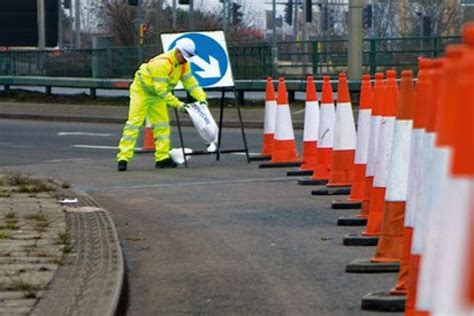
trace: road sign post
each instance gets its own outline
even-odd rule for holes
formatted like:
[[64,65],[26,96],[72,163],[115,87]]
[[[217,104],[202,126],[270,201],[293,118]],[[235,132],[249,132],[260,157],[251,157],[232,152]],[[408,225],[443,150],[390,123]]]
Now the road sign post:
[[[246,154],[247,162],[250,162],[245,132],[242,117],[240,105],[235,87],[231,66],[224,33],[223,31],[214,31],[210,32],[201,32],[169,33],[161,34],[161,40],[164,51],[168,51],[174,48],[178,39],[187,38],[193,41],[196,47],[197,55],[190,60],[192,72],[202,88],[222,91],[221,98],[219,123],[219,131],[217,149],[215,153],[204,151],[193,151],[193,153],[185,153],[184,148],[185,148],[178,111],[175,111],[181,145],[184,156],[216,154],[216,160],[220,160],[220,155],[226,153],[231,153],[242,152]],[[221,143],[224,109],[224,100],[226,91],[233,91],[238,114],[244,148],[234,149],[221,149]],[[179,83],[176,89],[184,89]],[[188,163],[184,158],[186,168]]]

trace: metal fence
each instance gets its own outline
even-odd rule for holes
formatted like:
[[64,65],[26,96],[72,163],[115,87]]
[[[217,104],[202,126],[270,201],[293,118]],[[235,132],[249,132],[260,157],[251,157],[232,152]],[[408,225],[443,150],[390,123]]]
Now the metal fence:
[[[94,77],[99,78],[131,78],[143,60],[147,60],[161,52],[160,46],[145,46],[140,49],[136,47],[115,47],[100,49],[52,51],[12,51],[0,52],[0,75],[21,76]],[[326,74],[333,75],[347,69],[347,40],[327,40],[323,41],[291,42],[279,42],[277,47],[278,53],[278,63],[277,67],[278,75],[283,75],[290,79],[300,79],[307,74],[312,74],[318,77]],[[364,71],[371,74],[391,68],[399,70],[408,68],[415,69],[418,56],[436,57],[442,54],[444,49],[447,44],[460,41],[460,37],[433,37],[431,38],[406,38],[368,39],[364,40],[363,55],[363,63]],[[229,51],[233,73],[235,79],[261,79],[272,74],[272,66],[271,45],[265,44],[242,44],[238,46],[230,46]]]

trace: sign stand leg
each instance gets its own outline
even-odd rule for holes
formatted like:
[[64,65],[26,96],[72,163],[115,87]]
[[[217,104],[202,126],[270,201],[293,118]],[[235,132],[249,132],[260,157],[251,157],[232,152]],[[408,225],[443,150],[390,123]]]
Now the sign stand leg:
[[184,160],[184,164],[186,168],[188,167],[185,150],[185,147],[182,132],[179,116],[178,110],[175,108],[174,110],[177,124],[179,137],[180,139],[181,147],[183,155]]
[[235,86],[234,87],[233,89],[235,101],[237,108],[239,120],[240,127],[242,135],[247,162],[248,163],[250,163],[250,159],[249,155],[247,142],[245,132],[244,127],[241,110],[240,104]]
[[217,148],[217,153],[216,160],[219,161],[220,159],[221,151],[220,153],[221,139],[223,123],[223,117],[225,98],[225,88],[222,89],[221,98],[220,110],[219,123],[218,139]]

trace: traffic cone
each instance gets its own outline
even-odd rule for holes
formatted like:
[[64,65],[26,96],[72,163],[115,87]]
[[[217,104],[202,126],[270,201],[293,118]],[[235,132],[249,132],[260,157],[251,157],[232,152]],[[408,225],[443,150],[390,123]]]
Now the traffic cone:
[[[384,221],[382,227],[383,230],[378,243],[375,255],[370,261],[376,265],[394,262],[401,262],[403,244],[404,226],[404,217],[409,179],[409,162],[414,109],[415,93],[412,76],[412,72],[406,70],[402,72],[402,78],[400,88],[400,99],[394,133],[387,189],[385,201]],[[405,296],[398,293],[386,292],[375,292],[367,294],[363,297],[361,307],[365,310],[388,311],[403,311],[405,304]],[[375,265],[371,270],[375,270]]]
[[[369,139],[372,102],[372,89],[370,81],[370,75],[362,75],[361,90],[359,106],[357,136],[354,166],[354,175],[350,192],[350,195],[347,201],[332,201],[332,209],[360,209],[364,195],[364,189]],[[365,226],[367,221],[366,218],[359,216],[354,216],[350,217],[340,217],[337,222],[337,226]]]
[[307,81],[305,114],[303,144],[303,160],[300,170],[313,170],[316,164],[316,155],[319,127],[319,104],[318,102],[315,84],[312,76],[308,76]]
[[155,148],[154,146],[154,142],[153,129],[150,122],[149,121],[147,117],[146,120],[144,132],[143,145],[141,148],[137,148],[134,152],[141,153],[154,152]]
[[[372,190],[375,171],[375,164],[378,158],[378,148],[377,150],[380,127],[382,120],[382,110],[385,106],[386,97],[385,95],[386,85],[383,80],[384,74],[382,73],[376,73],[372,103],[372,109],[370,127],[370,132],[368,148],[368,156],[366,168],[366,175],[364,183],[364,195],[361,208],[361,212],[358,216],[366,219],[366,224],[368,218],[371,202]],[[351,234],[343,236],[343,244],[347,246],[376,246],[378,241],[378,236],[367,236],[360,234]]]
[[289,108],[288,97],[284,78],[280,76],[278,87],[278,95],[276,117],[275,139],[273,145],[272,157],[270,163],[262,164],[258,167],[263,168],[287,167],[298,166],[301,164],[298,156],[295,138],[293,128],[290,110]]
[[[392,132],[393,136],[387,138],[389,142],[388,145],[391,149],[388,160],[386,186],[386,193],[383,198],[384,202],[383,219],[379,239],[374,257],[369,260],[357,259],[346,266],[346,271],[370,273],[377,272],[398,272],[401,254],[403,230],[403,225],[405,205],[408,182],[408,163],[412,122],[413,101],[414,91],[412,75],[411,71],[404,71],[402,74],[401,85],[401,97],[395,107],[397,118]],[[388,95],[392,92],[396,101],[396,86],[389,82],[387,87]],[[391,111],[392,104],[387,102],[388,106],[387,110]],[[387,73],[389,80],[393,78],[393,74]],[[375,298],[371,296],[371,301]]]
[[286,174],[289,176],[298,176],[311,175],[313,174],[313,170],[316,164],[316,155],[318,138],[320,114],[319,111],[319,103],[317,97],[316,87],[312,75],[307,77],[306,94],[305,117],[304,121],[303,144],[303,155],[301,167],[296,171],[290,171]]
[[262,147],[261,151],[259,156],[254,156],[249,159],[253,161],[264,160],[270,160],[273,148],[275,128],[276,110],[277,103],[275,97],[275,93],[272,78],[268,76],[266,83],[265,105],[264,124],[264,131]]
[[366,230],[361,234],[365,236],[379,236],[381,232],[381,227],[383,219],[383,215],[385,206],[385,194],[388,176],[388,169],[391,153],[395,121],[395,117],[397,113],[398,99],[398,88],[396,80],[396,72],[393,70],[387,70],[387,79],[385,91],[385,101],[382,110],[382,118],[377,143],[377,151],[373,184],[371,196],[368,220]]
[[438,176],[433,177],[434,174],[438,175],[433,169],[433,157],[435,153],[435,142],[436,120],[442,74],[443,59],[434,59],[431,75],[432,79],[432,97],[431,108],[429,108],[425,134],[422,141],[423,145],[421,156],[421,171],[418,196],[416,201],[415,220],[413,235],[410,263],[410,271],[415,271],[410,277],[409,291],[415,291],[414,298],[415,306],[406,309],[410,312],[414,310],[416,315],[421,311],[414,309],[417,305],[418,287],[418,282],[421,262],[425,251],[425,242],[430,214],[429,210],[431,209],[433,197],[432,193],[434,181],[439,181]]
[[[458,80],[461,73],[460,65],[465,47],[458,45],[450,45],[446,50],[444,67],[437,71],[439,78],[439,92],[437,100],[437,114],[435,124],[436,142],[429,168],[431,188],[429,194],[430,206],[425,223],[422,259],[420,265],[420,273],[418,279],[417,302],[416,311],[432,312],[435,304],[434,299],[436,292],[436,287],[441,286],[450,289],[450,293],[445,293],[438,298],[444,304],[437,304],[447,311],[456,307],[455,306],[447,307],[456,299],[459,303],[461,296],[460,291],[453,286],[453,273],[441,274],[439,270],[442,265],[447,262],[451,270],[454,263],[453,258],[459,257],[458,249],[443,249],[447,241],[453,236],[446,236],[452,231],[449,227],[456,229],[463,226],[467,220],[466,216],[458,213],[459,209],[446,213],[446,209],[451,207],[453,198],[457,198],[459,181],[452,179],[449,174],[449,162],[451,158],[452,142],[452,131],[456,123],[452,117],[459,102],[456,98],[459,94],[458,87]],[[457,243],[452,244],[447,248],[455,248],[463,241],[459,239]],[[450,296],[457,290],[456,298]],[[450,258],[444,258],[447,254],[451,254]],[[456,223],[453,228],[452,221]],[[450,193],[454,189],[456,193]],[[464,219],[459,222],[460,217]],[[440,235],[441,231],[446,232]],[[456,283],[460,284],[458,279]]]
[[322,95],[320,113],[320,119],[318,141],[316,155],[316,162],[311,179],[316,180],[328,180],[332,164],[333,158],[334,132],[336,118],[332,87],[329,76],[324,76],[323,78]]
[[384,74],[380,72],[375,74],[375,79],[372,103],[372,108],[370,124],[368,151],[365,180],[364,181],[364,193],[361,211],[359,216],[363,218],[367,218],[369,213],[370,205],[370,201],[375,170],[375,164],[377,152],[378,138],[380,128],[382,108],[385,101],[385,91]]
[[428,110],[428,104],[429,100],[428,96],[429,80],[428,74],[431,68],[431,60],[424,58],[420,58],[418,65],[419,70],[418,75],[418,81],[416,86],[413,117],[413,127],[411,135],[410,157],[409,160],[407,200],[405,209],[404,226],[402,253],[400,264],[400,271],[396,286],[391,290],[391,294],[396,295],[406,295],[409,278],[409,260],[412,241],[413,226],[414,202],[416,198],[417,182],[419,171],[419,159],[421,148],[421,139],[423,134],[426,121],[426,114]]
[[362,201],[364,188],[366,168],[368,153],[368,147],[369,141],[372,100],[372,88],[370,82],[370,75],[363,75],[362,78],[359,113],[358,116],[357,145],[355,153],[354,170],[354,179],[352,183],[351,192],[349,199],[351,201]]
[[329,178],[328,187],[332,187],[351,186],[354,175],[354,162],[356,142],[356,134],[351,102],[349,93],[349,89],[347,79],[345,73],[341,73],[339,76],[338,87],[338,95],[336,111],[336,117],[334,143],[333,158],[331,170]]
[[409,175],[408,192],[405,217],[405,229],[404,234],[405,238],[402,253],[401,268],[396,288],[391,292],[395,294],[406,293],[405,313],[409,315],[414,315],[414,311],[416,296],[416,282],[418,275],[420,256],[412,253],[413,243],[413,237],[416,223],[415,216],[419,209],[417,206],[421,193],[421,187],[424,183],[423,172],[422,156],[424,152],[423,144],[427,126],[428,114],[432,105],[432,61],[428,59],[422,58],[419,61],[419,69],[415,95],[415,101],[414,122],[412,136],[412,146],[411,150]]

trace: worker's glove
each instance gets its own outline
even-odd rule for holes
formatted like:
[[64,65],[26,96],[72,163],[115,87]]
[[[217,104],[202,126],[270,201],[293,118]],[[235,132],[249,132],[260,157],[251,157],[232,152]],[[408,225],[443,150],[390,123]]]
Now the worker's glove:
[[209,106],[209,104],[207,100],[204,100],[199,102],[201,105]]
[[187,109],[191,107],[191,104],[186,103],[182,103],[178,106],[178,110],[183,113],[187,114]]

